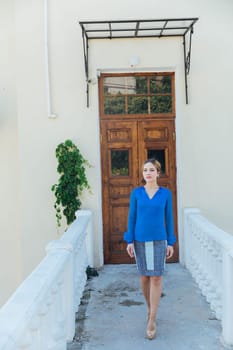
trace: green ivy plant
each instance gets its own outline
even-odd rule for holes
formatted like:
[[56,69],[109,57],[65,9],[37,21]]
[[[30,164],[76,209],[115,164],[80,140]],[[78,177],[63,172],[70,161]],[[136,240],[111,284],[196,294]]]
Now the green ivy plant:
[[57,225],[61,227],[62,214],[66,217],[66,221],[68,225],[74,221],[75,217],[75,213],[81,206],[81,201],[80,197],[82,193],[85,188],[90,190],[90,186],[87,179],[86,174],[86,167],[90,167],[89,162],[84,158],[75,144],[71,140],[67,140],[64,142],[59,144],[56,149],[56,156],[58,163],[57,170],[60,175],[58,182],[58,184],[54,184],[51,189],[55,194],[56,200],[54,206],[56,213]]

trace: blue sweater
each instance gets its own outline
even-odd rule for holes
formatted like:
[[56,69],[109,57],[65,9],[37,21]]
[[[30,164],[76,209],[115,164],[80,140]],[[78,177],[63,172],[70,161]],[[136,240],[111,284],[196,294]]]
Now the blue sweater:
[[170,190],[161,186],[151,199],[150,199],[144,187],[144,186],[133,189],[130,196],[130,204],[128,218],[128,231],[124,235],[124,240],[131,244],[135,240],[145,242],[145,241],[162,240],[167,240],[168,245],[173,245],[176,241],[174,233],[174,227],[172,207],[172,195]]

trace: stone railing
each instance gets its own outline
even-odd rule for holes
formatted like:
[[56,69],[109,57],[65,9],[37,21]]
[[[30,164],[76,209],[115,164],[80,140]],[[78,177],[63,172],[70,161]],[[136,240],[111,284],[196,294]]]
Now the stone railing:
[[86,269],[88,264],[93,267],[93,245],[92,215],[90,210],[81,210],[76,213],[77,218],[60,239],[49,243],[46,248],[47,254],[46,256],[37,267],[25,280],[19,287],[8,301],[0,310],[0,350],[65,350],[67,347],[67,342],[72,340],[75,333],[75,313],[77,312],[86,281]]
[[216,318],[221,320],[222,324],[222,342],[227,346],[233,346],[233,236],[218,228],[203,217],[198,209],[190,208],[184,209],[184,242],[185,252],[184,261],[186,266],[189,270],[201,289],[202,293],[210,304],[211,309],[215,312]]

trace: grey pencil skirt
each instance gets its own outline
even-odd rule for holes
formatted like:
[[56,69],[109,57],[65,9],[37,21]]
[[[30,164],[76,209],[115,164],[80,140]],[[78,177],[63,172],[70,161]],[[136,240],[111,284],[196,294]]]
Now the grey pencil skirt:
[[136,262],[137,268],[140,274],[144,276],[160,276],[164,274],[166,254],[167,242],[166,240],[162,240],[158,241],[154,241],[146,242],[134,241],[134,246]]

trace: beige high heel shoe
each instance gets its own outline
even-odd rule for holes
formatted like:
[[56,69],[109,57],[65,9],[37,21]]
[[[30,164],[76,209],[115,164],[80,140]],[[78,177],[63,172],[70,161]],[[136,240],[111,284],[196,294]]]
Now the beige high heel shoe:
[[153,330],[149,330],[147,329],[146,331],[147,339],[151,340],[155,338],[156,334],[156,324],[154,321],[154,329]]

